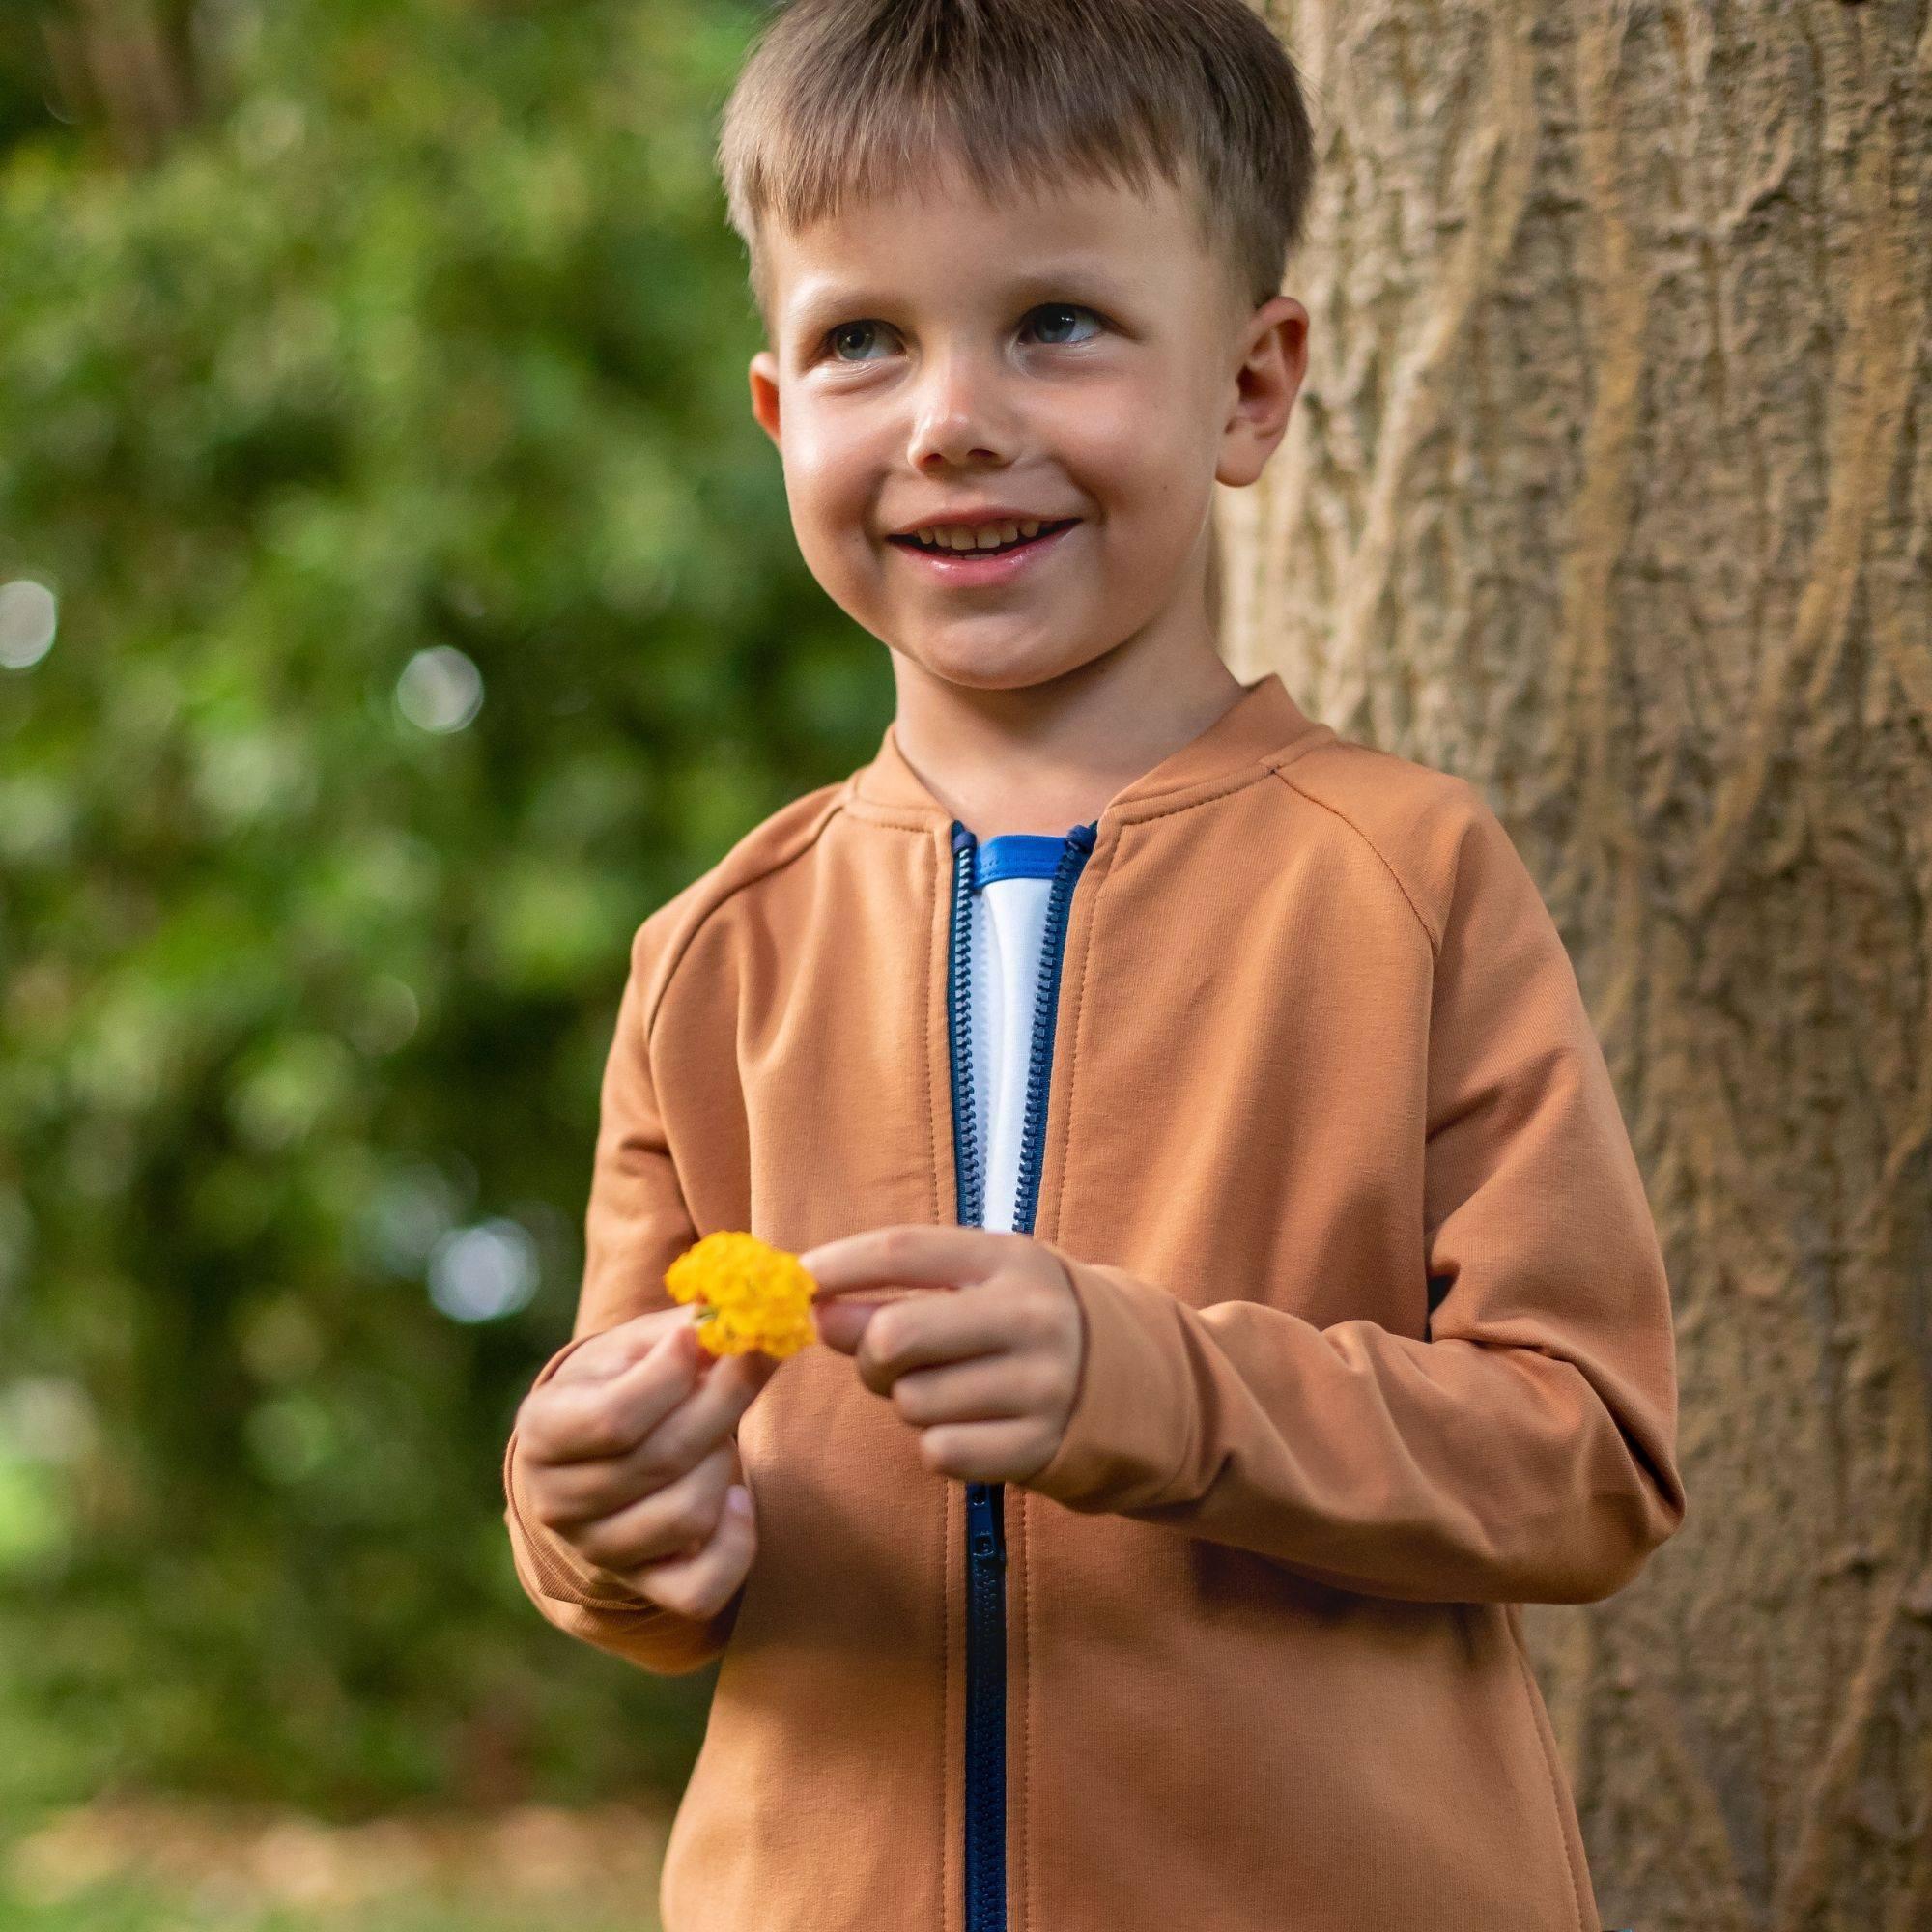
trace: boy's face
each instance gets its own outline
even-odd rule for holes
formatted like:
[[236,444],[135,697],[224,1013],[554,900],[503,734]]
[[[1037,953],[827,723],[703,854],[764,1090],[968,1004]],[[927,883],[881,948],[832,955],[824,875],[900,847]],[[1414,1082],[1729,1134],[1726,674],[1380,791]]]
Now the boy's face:
[[[765,234],[771,286],[770,345],[751,359],[753,412],[780,448],[794,526],[808,567],[859,624],[935,675],[968,687],[1012,689],[1065,674],[1132,639],[1159,653],[1212,649],[1205,605],[1212,482],[1251,484],[1281,439],[1305,364],[1306,310],[1287,297],[1251,309],[1220,257],[1203,247],[1190,203],[1163,181],[1152,196],[1085,181],[1014,204],[989,206],[955,168],[897,196],[854,206],[803,231]],[[948,562],[897,534],[917,525],[986,525],[989,506],[1072,526],[1000,561]]]

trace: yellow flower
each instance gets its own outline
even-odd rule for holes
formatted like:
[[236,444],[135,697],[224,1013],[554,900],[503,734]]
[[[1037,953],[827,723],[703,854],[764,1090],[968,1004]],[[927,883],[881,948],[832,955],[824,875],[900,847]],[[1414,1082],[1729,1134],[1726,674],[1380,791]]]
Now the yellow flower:
[[808,1309],[817,1284],[794,1255],[745,1232],[722,1231],[706,1236],[674,1260],[664,1275],[666,1286],[678,1303],[699,1302],[696,1322],[700,1342],[712,1354],[743,1353],[756,1349],[776,1358],[787,1357],[818,1338]]

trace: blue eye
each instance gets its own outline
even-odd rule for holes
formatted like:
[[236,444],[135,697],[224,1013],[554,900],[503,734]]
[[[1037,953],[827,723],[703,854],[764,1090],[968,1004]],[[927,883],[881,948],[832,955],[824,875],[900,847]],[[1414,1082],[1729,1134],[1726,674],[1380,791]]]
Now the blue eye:
[[[851,337],[859,337],[862,342],[882,326],[873,320],[862,319],[838,325],[827,332],[825,343],[833,360],[853,363],[874,358],[863,355],[848,356],[840,353],[841,343],[848,344]],[[1096,312],[1083,305],[1070,303],[1040,304],[1029,312],[1029,321],[1036,317],[1064,318],[1086,317],[1097,323],[1099,319]],[[1047,346],[1073,346],[1092,339],[1092,335],[1069,337],[1055,334],[1041,337]]]
[[[1085,316],[1097,320],[1095,312],[1082,305],[1069,303],[1053,303],[1040,305],[1031,313],[1036,316],[1074,317]],[[1067,339],[1056,336],[1049,339],[1052,346],[1066,346]],[[1080,337],[1073,340],[1084,341],[1092,337]]]
[[838,356],[837,346],[840,338],[856,332],[861,334],[877,327],[875,323],[868,321],[856,321],[838,326],[827,334],[827,345],[833,349],[834,359],[849,359]]

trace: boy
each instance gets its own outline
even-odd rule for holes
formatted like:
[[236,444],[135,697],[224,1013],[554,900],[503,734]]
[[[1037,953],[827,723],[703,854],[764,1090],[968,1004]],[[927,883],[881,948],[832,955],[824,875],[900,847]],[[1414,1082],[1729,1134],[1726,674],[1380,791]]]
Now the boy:
[[[518,1574],[553,1624],[654,1672],[721,1661],[706,1739],[668,1839],[661,1897],[666,1932],[1164,1932],[1600,1931],[1570,1791],[1520,1637],[1520,1604],[1600,1600],[1627,1583],[1682,1519],[1668,1287],[1637,1168],[1562,943],[1507,834],[1468,782],[1343,738],[1305,717],[1273,673],[1242,686],[1217,657],[1209,610],[1212,484],[1251,485],[1281,439],[1306,363],[1306,311],[1277,291],[1305,210],[1313,143],[1293,66],[1242,0],[798,0],[770,22],[725,109],[720,158],[767,332],[750,372],[754,413],[779,448],[801,549],[831,596],[892,649],[897,712],[867,766],[780,810],[639,927],[606,1073],[575,1332],[525,1399],[504,1464]],[[709,1362],[661,1277],[679,1251],[720,1228],[804,1252],[822,1349]]]

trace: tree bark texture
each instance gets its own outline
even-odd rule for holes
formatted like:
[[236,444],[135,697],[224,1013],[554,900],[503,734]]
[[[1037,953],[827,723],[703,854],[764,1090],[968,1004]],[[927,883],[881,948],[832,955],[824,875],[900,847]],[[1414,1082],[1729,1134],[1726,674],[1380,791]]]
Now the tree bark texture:
[[1598,1605],[1531,1607],[1525,1621],[1581,1812],[1605,1924],[1653,1932],[1916,1932],[1932,1928],[1932,30],[1926,0],[1494,4],[1262,0],[1308,82],[1321,162],[1309,242],[1284,285],[1311,313],[1310,367],[1286,441],[1256,488],[1218,492],[1224,649],[1239,676],[1276,668],[1306,708],[1343,732],[1471,779],[1506,822],[1561,928],[1610,1065],[1666,1252],[1676,1313],[1687,1523],[1631,1587]]

